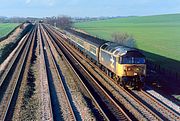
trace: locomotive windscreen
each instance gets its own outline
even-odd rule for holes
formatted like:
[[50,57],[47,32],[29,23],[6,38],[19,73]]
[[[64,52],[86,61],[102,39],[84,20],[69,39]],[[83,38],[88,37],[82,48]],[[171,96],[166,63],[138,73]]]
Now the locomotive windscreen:
[[128,52],[124,55],[120,57],[120,63],[123,64],[145,64],[145,56],[141,53],[138,51],[130,51]]

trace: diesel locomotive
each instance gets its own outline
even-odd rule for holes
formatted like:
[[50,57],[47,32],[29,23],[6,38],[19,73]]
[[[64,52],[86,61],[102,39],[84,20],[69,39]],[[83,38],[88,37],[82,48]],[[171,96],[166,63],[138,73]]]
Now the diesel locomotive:
[[112,78],[119,84],[125,87],[137,89],[141,89],[144,84],[146,75],[146,63],[145,56],[138,50],[134,48],[130,48],[125,46],[120,45],[117,43],[103,40],[93,36],[88,35],[84,33],[76,31],[77,30],[72,30],[65,31],[63,35],[69,43],[79,50],[90,59],[95,63]]

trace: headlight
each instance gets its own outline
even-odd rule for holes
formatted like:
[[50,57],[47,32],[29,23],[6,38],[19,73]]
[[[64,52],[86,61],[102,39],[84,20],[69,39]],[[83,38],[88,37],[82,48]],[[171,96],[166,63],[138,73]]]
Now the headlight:
[[126,67],[124,65],[123,70],[126,70]]
[[136,71],[139,71],[141,69],[137,68],[136,67]]
[[131,67],[128,67],[127,70],[130,71],[131,71]]

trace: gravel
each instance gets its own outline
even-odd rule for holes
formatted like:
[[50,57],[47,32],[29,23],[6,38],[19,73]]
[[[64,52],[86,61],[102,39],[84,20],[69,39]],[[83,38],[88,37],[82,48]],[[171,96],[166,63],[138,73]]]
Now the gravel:
[[[78,87],[78,86],[75,82],[75,80],[78,81],[76,80],[78,79],[74,79],[73,75],[66,64],[64,60],[65,59],[63,59],[59,56],[57,57],[57,54],[55,54],[56,58],[59,58],[58,59],[58,64],[61,70],[62,74],[64,78],[63,81],[64,85],[66,85],[69,92],[74,104],[75,108],[77,111],[75,112],[78,120],[96,120],[96,119],[92,112],[91,113],[91,109],[88,106],[85,99],[84,98]],[[57,51],[53,49],[54,53],[55,52]]]
[[180,107],[171,101],[161,95],[155,91],[153,90],[147,90],[146,92],[148,93],[160,101],[174,110],[179,113],[180,113]]

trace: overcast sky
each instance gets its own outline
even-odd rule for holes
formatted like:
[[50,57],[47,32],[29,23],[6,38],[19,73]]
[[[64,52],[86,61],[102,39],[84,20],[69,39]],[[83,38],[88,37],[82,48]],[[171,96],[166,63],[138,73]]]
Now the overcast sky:
[[0,16],[6,16],[11,17],[13,16],[28,17],[26,16],[35,17],[56,16],[59,15],[66,15],[74,17],[88,17],[109,16],[120,16],[141,15],[139,16],[150,15],[164,14],[175,13],[180,13],[180,0],[0,0]]

